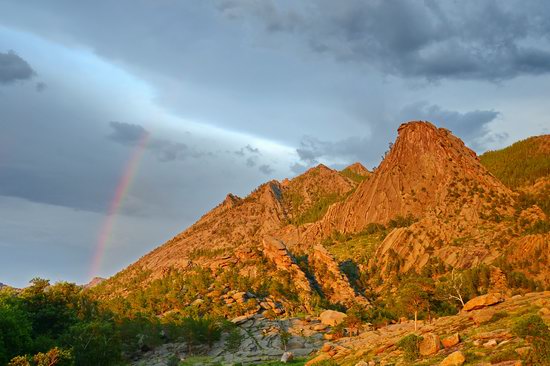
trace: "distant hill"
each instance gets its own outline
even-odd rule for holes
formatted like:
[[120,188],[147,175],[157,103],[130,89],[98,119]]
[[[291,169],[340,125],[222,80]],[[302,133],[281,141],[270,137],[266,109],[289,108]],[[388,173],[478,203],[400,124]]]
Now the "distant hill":
[[500,150],[486,152],[480,156],[481,163],[495,176],[506,185],[512,189],[516,189],[523,186],[534,184],[540,178],[550,176],[550,135],[541,135],[522,140],[515,143],[510,146]]

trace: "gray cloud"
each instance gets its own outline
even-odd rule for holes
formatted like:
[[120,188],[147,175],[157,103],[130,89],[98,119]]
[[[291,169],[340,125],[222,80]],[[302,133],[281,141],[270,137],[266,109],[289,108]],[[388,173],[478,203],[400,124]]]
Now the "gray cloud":
[[13,83],[17,81],[21,81],[30,79],[36,74],[35,72],[28,63],[13,51],[9,51],[5,53],[0,52],[0,84],[8,84]]
[[259,166],[259,171],[262,173],[266,175],[270,175],[271,174],[275,171],[271,166],[267,164],[264,164]]
[[150,133],[141,125],[115,121],[112,121],[108,123],[112,129],[112,131],[108,138],[114,141],[122,144],[133,145],[137,144],[145,137]]
[[244,21],[252,17],[262,24],[268,33],[288,33],[302,38],[305,45],[315,52],[329,55],[339,61],[369,64],[389,74],[407,77],[418,77],[434,80],[445,78],[460,79],[502,80],[524,75],[536,75],[550,72],[549,24],[541,14],[549,14],[550,3],[542,1],[520,2],[473,1],[447,2],[402,0],[333,2],[329,0],[289,5],[271,1],[223,0],[220,10],[229,17]]
[[250,157],[246,159],[246,166],[249,167],[254,167],[256,164],[256,158],[254,157]]
[[42,92],[46,90],[47,88],[47,84],[43,82],[38,82],[35,84],[35,88],[37,92]]
[[184,160],[188,158],[201,158],[207,156],[213,156],[213,152],[208,152],[200,151],[183,143],[161,138],[150,137],[151,134],[141,125],[115,121],[111,121],[109,124],[112,130],[111,134],[107,137],[111,140],[121,144],[134,146],[140,143],[143,139],[147,139],[145,147],[153,153],[160,162],[169,162],[179,160]]
[[238,150],[233,151],[233,152],[235,155],[243,157],[244,156],[247,154],[254,154],[261,155],[259,148],[252,147],[250,144],[247,144],[247,145],[243,147]]
[[[344,159],[350,161],[363,161],[367,159],[368,151],[368,138],[352,137],[332,142],[333,141],[324,141],[312,136],[304,136],[300,143],[300,147],[296,149],[296,151],[300,159],[309,166],[317,164],[321,158],[336,159]],[[302,168],[299,166],[293,165],[292,170],[298,170]]]

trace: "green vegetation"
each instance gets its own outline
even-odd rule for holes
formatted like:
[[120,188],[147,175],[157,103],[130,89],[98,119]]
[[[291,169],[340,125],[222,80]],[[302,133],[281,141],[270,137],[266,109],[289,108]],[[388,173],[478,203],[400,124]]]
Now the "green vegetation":
[[340,173],[341,175],[354,181],[357,183],[361,183],[362,182],[368,178],[368,176],[366,176],[359,174],[348,168],[341,170]]
[[388,228],[394,228],[407,227],[411,225],[418,220],[411,214],[409,214],[404,216],[400,215],[397,216],[390,220],[389,220],[388,224]]
[[538,365],[550,365],[550,330],[541,317],[537,315],[525,315],[518,320],[513,328],[513,332],[518,336],[526,339],[531,344],[532,349],[528,356],[528,360],[529,364]]
[[327,211],[330,205],[342,200],[342,196],[335,194],[328,194],[328,195],[320,197],[312,206],[295,219],[292,223],[299,226],[300,225],[317,221],[323,217]]
[[33,280],[30,286],[18,292],[8,289],[0,289],[0,365],[22,366],[117,365],[123,364],[122,354],[130,357],[138,352],[147,351],[162,343],[178,340],[185,341],[191,353],[197,353],[220,339],[222,332],[230,332],[230,347],[238,347],[233,324],[220,317],[206,316],[192,316],[173,313],[161,318],[143,313],[134,312],[116,313],[107,309],[94,300],[88,292],[73,284],[61,283],[50,285],[49,281],[37,278]]
[[59,349],[57,346],[48,351],[44,353],[40,352],[33,356],[16,356],[9,362],[8,366],[54,366],[52,365],[61,366],[69,366],[73,365],[73,361],[72,352],[68,350]]
[[487,152],[480,156],[481,163],[494,175],[506,185],[513,189],[526,185],[532,184],[539,178],[550,175],[550,136],[543,136],[533,137],[517,142],[510,146],[501,150]]
[[398,340],[397,346],[404,352],[403,356],[404,360],[410,362],[414,361],[420,357],[419,349],[419,345],[423,338],[415,334],[410,334]]
[[[0,364],[5,364],[17,356],[22,356],[12,361],[17,365],[62,365],[75,363],[79,365],[113,365],[119,362],[121,351],[120,339],[114,330],[116,326],[111,313],[101,311],[97,303],[82,295],[79,287],[73,284],[61,283],[50,286],[49,281],[37,278],[32,280],[31,285],[20,292],[1,290],[0,295],[0,352]],[[58,360],[54,363],[49,360]]]

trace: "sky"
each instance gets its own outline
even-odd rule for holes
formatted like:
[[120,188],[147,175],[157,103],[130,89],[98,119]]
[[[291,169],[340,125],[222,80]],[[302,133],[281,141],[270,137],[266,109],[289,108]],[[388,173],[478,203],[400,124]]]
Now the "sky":
[[213,0],[209,1],[131,0],[80,2],[69,0],[0,0],[0,282],[21,287],[34,277],[85,283],[93,276],[112,275],[183,230],[224,199],[228,192],[244,196],[265,181],[292,177],[321,162],[338,169],[359,160],[369,169],[377,166],[402,121],[427,120],[451,130],[477,152],[501,148],[529,136],[550,132],[550,3],[544,0],[466,1],[349,0],[329,1]]

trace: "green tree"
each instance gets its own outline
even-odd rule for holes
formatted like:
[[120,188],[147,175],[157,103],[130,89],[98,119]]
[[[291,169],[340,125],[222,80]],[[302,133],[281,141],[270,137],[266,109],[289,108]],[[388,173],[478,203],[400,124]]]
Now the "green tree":
[[0,364],[5,364],[16,355],[23,354],[29,351],[32,345],[31,333],[32,331],[31,324],[23,310],[18,307],[18,303],[12,299],[4,299],[0,298]]
[[417,278],[411,278],[404,282],[398,289],[398,304],[401,308],[403,310],[410,314],[414,314],[415,331],[417,328],[418,313],[423,310],[429,310],[429,294],[433,289],[433,284],[429,279]]
[[121,350],[120,341],[113,323],[99,319],[89,322],[81,322],[71,327],[67,341],[68,345],[72,346],[76,362],[79,366],[112,365],[118,364],[120,360]]

